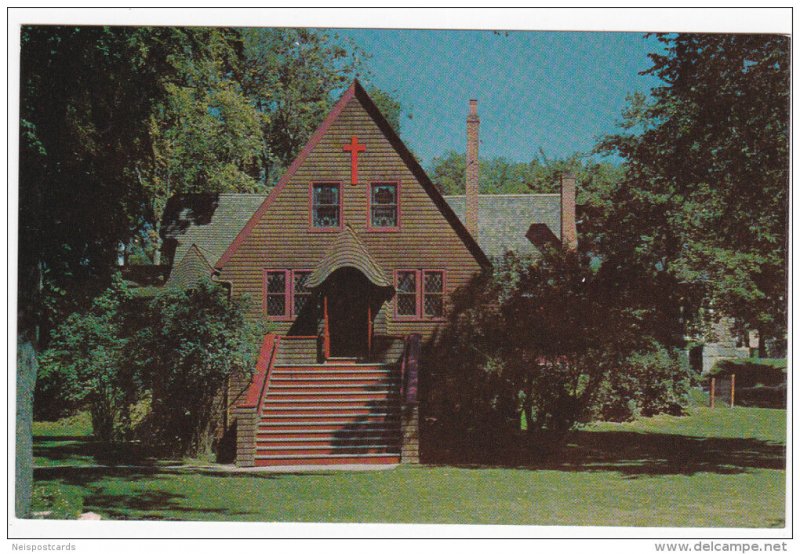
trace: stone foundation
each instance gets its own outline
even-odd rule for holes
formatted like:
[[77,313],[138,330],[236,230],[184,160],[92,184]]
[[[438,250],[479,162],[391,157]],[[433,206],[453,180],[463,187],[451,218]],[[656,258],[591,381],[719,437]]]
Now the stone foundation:
[[401,463],[406,464],[419,464],[419,406],[415,404],[408,404],[403,406],[402,410],[401,429],[402,442],[401,449]]

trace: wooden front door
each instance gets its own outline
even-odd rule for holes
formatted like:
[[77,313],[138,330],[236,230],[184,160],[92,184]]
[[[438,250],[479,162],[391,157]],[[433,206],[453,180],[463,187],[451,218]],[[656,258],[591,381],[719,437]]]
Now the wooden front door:
[[362,358],[367,356],[370,330],[369,320],[371,316],[369,307],[370,289],[370,284],[360,272],[354,269],[347,268],[336,271],[330,278],[331,282],[327,289],[328,303],[328,319],[331,357],[351,357]]

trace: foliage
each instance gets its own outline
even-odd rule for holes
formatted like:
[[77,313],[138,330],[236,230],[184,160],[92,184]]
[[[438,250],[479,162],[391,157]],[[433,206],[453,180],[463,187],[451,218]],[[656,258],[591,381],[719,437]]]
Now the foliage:
[[342,41],[335,35],[331,36],[325,31],[297,28],[256,29],[258,28],[238,29],[241,39],[241,59],[236,72],[236,80],[241,85],[243,93],[260,113],[265,114],[262,126],[265,148],[262,152],[261,167],[267,183],[274,183],[293,160],[332,106],[331,92],[343,90],[362,68],[367,55],[351,41]]
[[786,256],[788,200],[789,39],[779,35],[702,35],[683,34],[658,36],[667,52],[650,55],[654,65],[646,72],[662,79],[664,85],[653,90],[652,102],[640,95],[632,97],[620,134],[604,138],[598,150],[617,154],[625,160],[626,177],[610,195],[617,227],[610,230],[611,239],[629,251],[626,262],[670,277],[673,303],[683,304],[685,319],[690,319],[704,306],[736,318],[748,327],[760,329],[760,337],[782,336],[786,328]]
[[684,413],[684,409],[689,403],[689,392],[693,383],[687,360],[679,350],[669,350],[655,342],[648,350],[635,352],[627,357],[618,369],[609,371],[607,378],[602,385],[593,411],[596,418],[608,421],[622,421],[635,419],[642,416],[647,417],[662,413],[677,415]]
[[134,346],[131,352],[145,387],[152,392],[151,411],[147,428],[147,441],[176,453],[192,456],[212,452],[214,436],[223,413],[222,394],[226,381],[237,372],[247,378],[255,362],[255,355],[265,329],[246,320],[247,301],[242,299],[228,299],[227,290],[207,280],[190,289],[165,289],[153,299],[147,309],[148,322],[133,339]]
[[[375,86],[368,88],[368,94],[395,132],[399,135],[401,131],[401,123],[402,107],[400,103],[392,93],[383,90]],[[409,113],[408,117],[410,120],[411,116]]]
[[[480,194],[558,193],[561,174],[568,173],[575,173],[580,190],[586,188],[589,182],[598,181],[605,183],[618,181],[621,176],[621,170],[608,163],[596,163],[582,159],[578,154],[565,159],[549,159],[540,151],[539,156],[528,162],[514,162],[502,157],[480,159]],[[428,169],[428,173],[440,192],[446,195],[461,195],[465,192],[466,171],[465,154],[452,151],[433,159]]]
[[431,372],[423,389],[427,395],[424,406],[438,425],[451,429],[464,428],[484,440],[495,440],[494,447],[502,447],[500,435],[517,430],[522,413],[526,419],[528,431],[558,439],[578,423],[610,408],[598,408],[598,402],[616,405],[635,388],[635,405],[641,413],[657,413],[686,404],[687,369],[663,348],[650,346],[659,332],[653,322],[658,320],[651,310],[627,300],[615,273],[594,269],[590,254],[549,248],[537,259],[519,257],[509,253],[495,268],[493,274],[481,276],[455,295],[446,326],[430,342],[426,356]]
[[50,415],[82,405],[89,405],[94,433],[100,440],[109,441],[122,438],[129,429],[128,410],[138,393],[138,387],[127,354],[130,329],[126,312],[131,296],[122,278],[117,276],[112,287],[101,294],[94,300],[88,312],[72,314],[55,330],[49,348],[41,355],[40,374],[37,384],[36,405],[38,416]]

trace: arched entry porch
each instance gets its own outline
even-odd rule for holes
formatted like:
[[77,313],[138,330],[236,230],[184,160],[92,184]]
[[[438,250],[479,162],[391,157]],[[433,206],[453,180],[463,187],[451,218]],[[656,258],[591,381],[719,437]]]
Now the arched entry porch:
[[392,282],[370,254],[350,225],[345,227],[309,276],[305,285],[320,298],[322,313],[322,357],[327,360],[333,358],[368,359],[373,352],[374,326],[376,317],[383,303],[390,299],[394,293]]
[[330,274],[319,288],[323,306],[323,350],[326,359],[345,358],[365,359],[370,356],[373,344],[375,318],[383,303],[391,297],[391,289],[375,285],[359,269],[352,267],[343,267]]

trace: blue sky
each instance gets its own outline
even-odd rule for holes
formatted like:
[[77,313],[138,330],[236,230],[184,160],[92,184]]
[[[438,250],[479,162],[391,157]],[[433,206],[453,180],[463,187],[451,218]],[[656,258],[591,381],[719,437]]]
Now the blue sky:
[[451,150],[465,151],[465,120],[469,98],[477,98],[481,123],[481,157],[503,156],[513,161],[531,161],[542,148],[548,157],[557,158],[591,150],[598,136],[615,131],[628,93],[636,91],[648,92],[659,80],[637,74],[651,66],[646,54],[660,48],[656,38],[645,39],[641,33],[563,32],[513,32],[498,34],[488,31],[358,30],[335,30],[342,37],[349,37],[371,54],[371,83],[394,94],[413,118],[401,121],[401,136],[427,167],[433,157]]

